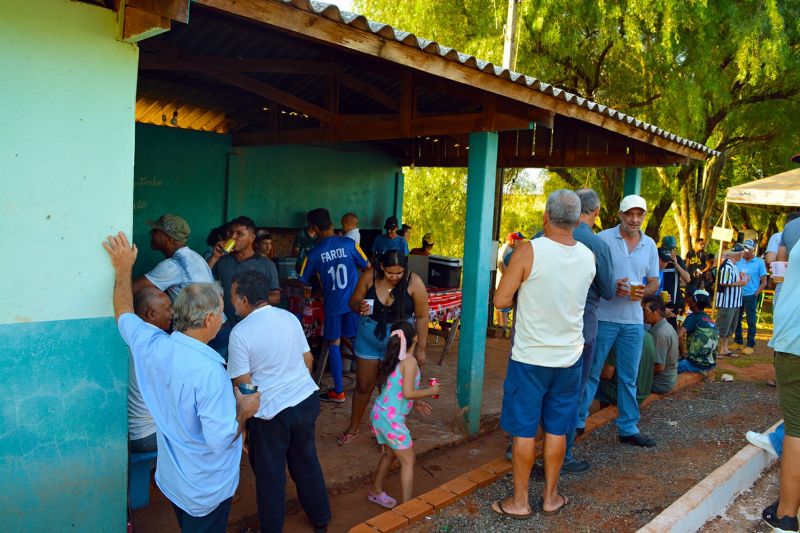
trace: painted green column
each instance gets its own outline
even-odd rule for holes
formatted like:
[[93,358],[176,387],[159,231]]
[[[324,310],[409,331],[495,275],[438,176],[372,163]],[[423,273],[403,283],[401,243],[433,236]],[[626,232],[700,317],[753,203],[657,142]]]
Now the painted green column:
[[635,194],[638,195],[641,193],[641,183],[642,169],[640,168],[631,167],[625,168],[624,177],[624,196]]
[[462,309],[457,376],[457,399],[459,407],[465,415],[466,426],[469,433],[476,433],[479,428],[483,385],[486,333],[488,310],[486,303],[489,295],[490,267],[492,260],[492,232],[494,191],[497,169],[497,156],[498,134],[491,132],[470,133],[469,141],[468,174],[463,279]]

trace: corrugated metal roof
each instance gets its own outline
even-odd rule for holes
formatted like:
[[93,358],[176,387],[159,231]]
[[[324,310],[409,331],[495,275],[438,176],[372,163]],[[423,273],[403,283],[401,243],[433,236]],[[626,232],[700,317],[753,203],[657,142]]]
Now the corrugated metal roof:
[[551,96],[611,119],[631,125],[638,129],[711,156],[716,156],[720,153],[700,143],[684,138],[614,109],[581,97],[530,76],[521,74],[461,52],[433,41],[419,37],[412,33],[396,29],[390,25],[372,21],[361,15],[341,10],[337,6],[315,0],[276,0],[278,1],[357,29],[370,32],[385,39],[397,42],[463,65],[514,83],[525,86],[546,95]]

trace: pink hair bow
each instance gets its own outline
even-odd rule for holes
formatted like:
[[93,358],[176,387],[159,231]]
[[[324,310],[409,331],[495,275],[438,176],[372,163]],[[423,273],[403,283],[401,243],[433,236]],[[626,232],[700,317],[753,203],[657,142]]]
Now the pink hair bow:
[[400,341],[400,353],[398,358],[400,362],[407,358],[406,348],[407,350],[407,342],[404,333],[401,329],[397,329],[392,332],[390,336],[395,336],[399,337]]

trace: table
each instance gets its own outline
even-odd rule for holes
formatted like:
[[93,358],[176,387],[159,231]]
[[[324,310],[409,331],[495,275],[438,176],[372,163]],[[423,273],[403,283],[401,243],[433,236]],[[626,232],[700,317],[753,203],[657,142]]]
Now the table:
[[460,321],[462,298],[462,292],[460,288],[454,289],[446,289],[435,287],[427,287],[429,299],[429,321],[439,323],[443,330],[447,329],[445,344],[440,355],[438,363],[441,367],[444,358],[447,354],[455,338],[456,333],[459,327]]

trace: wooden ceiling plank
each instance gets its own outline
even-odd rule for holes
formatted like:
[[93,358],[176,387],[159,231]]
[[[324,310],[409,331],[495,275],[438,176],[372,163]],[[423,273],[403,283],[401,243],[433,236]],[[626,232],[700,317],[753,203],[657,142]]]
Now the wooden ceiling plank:
[[388,40],[370,32],[356,29],[280,2],[264,2],[257,0],[197,0],[199,4],[263,23],[287,31],[307,40],[318,40],[333,46],[362,53],[435,76],[448,79],[468,86],[472,86],[543,109],[593,124],[644,143],[656,146],[693,159],[704,160],[709,156],[700,151],[645,131],[626,123],[530,88],[524,85],[479,71],[469,66],[434,55],[396,41]]
[[346,74],[338,76],[341,84],[357,92],[392,110],[399,111],[400,107],[400,103],[396,99],[382,91],[366,83],[361,80]]
[[126,0],[126,6],[137,8],[163,17],[183,23],[188,23],[189,17],[189,0]]

